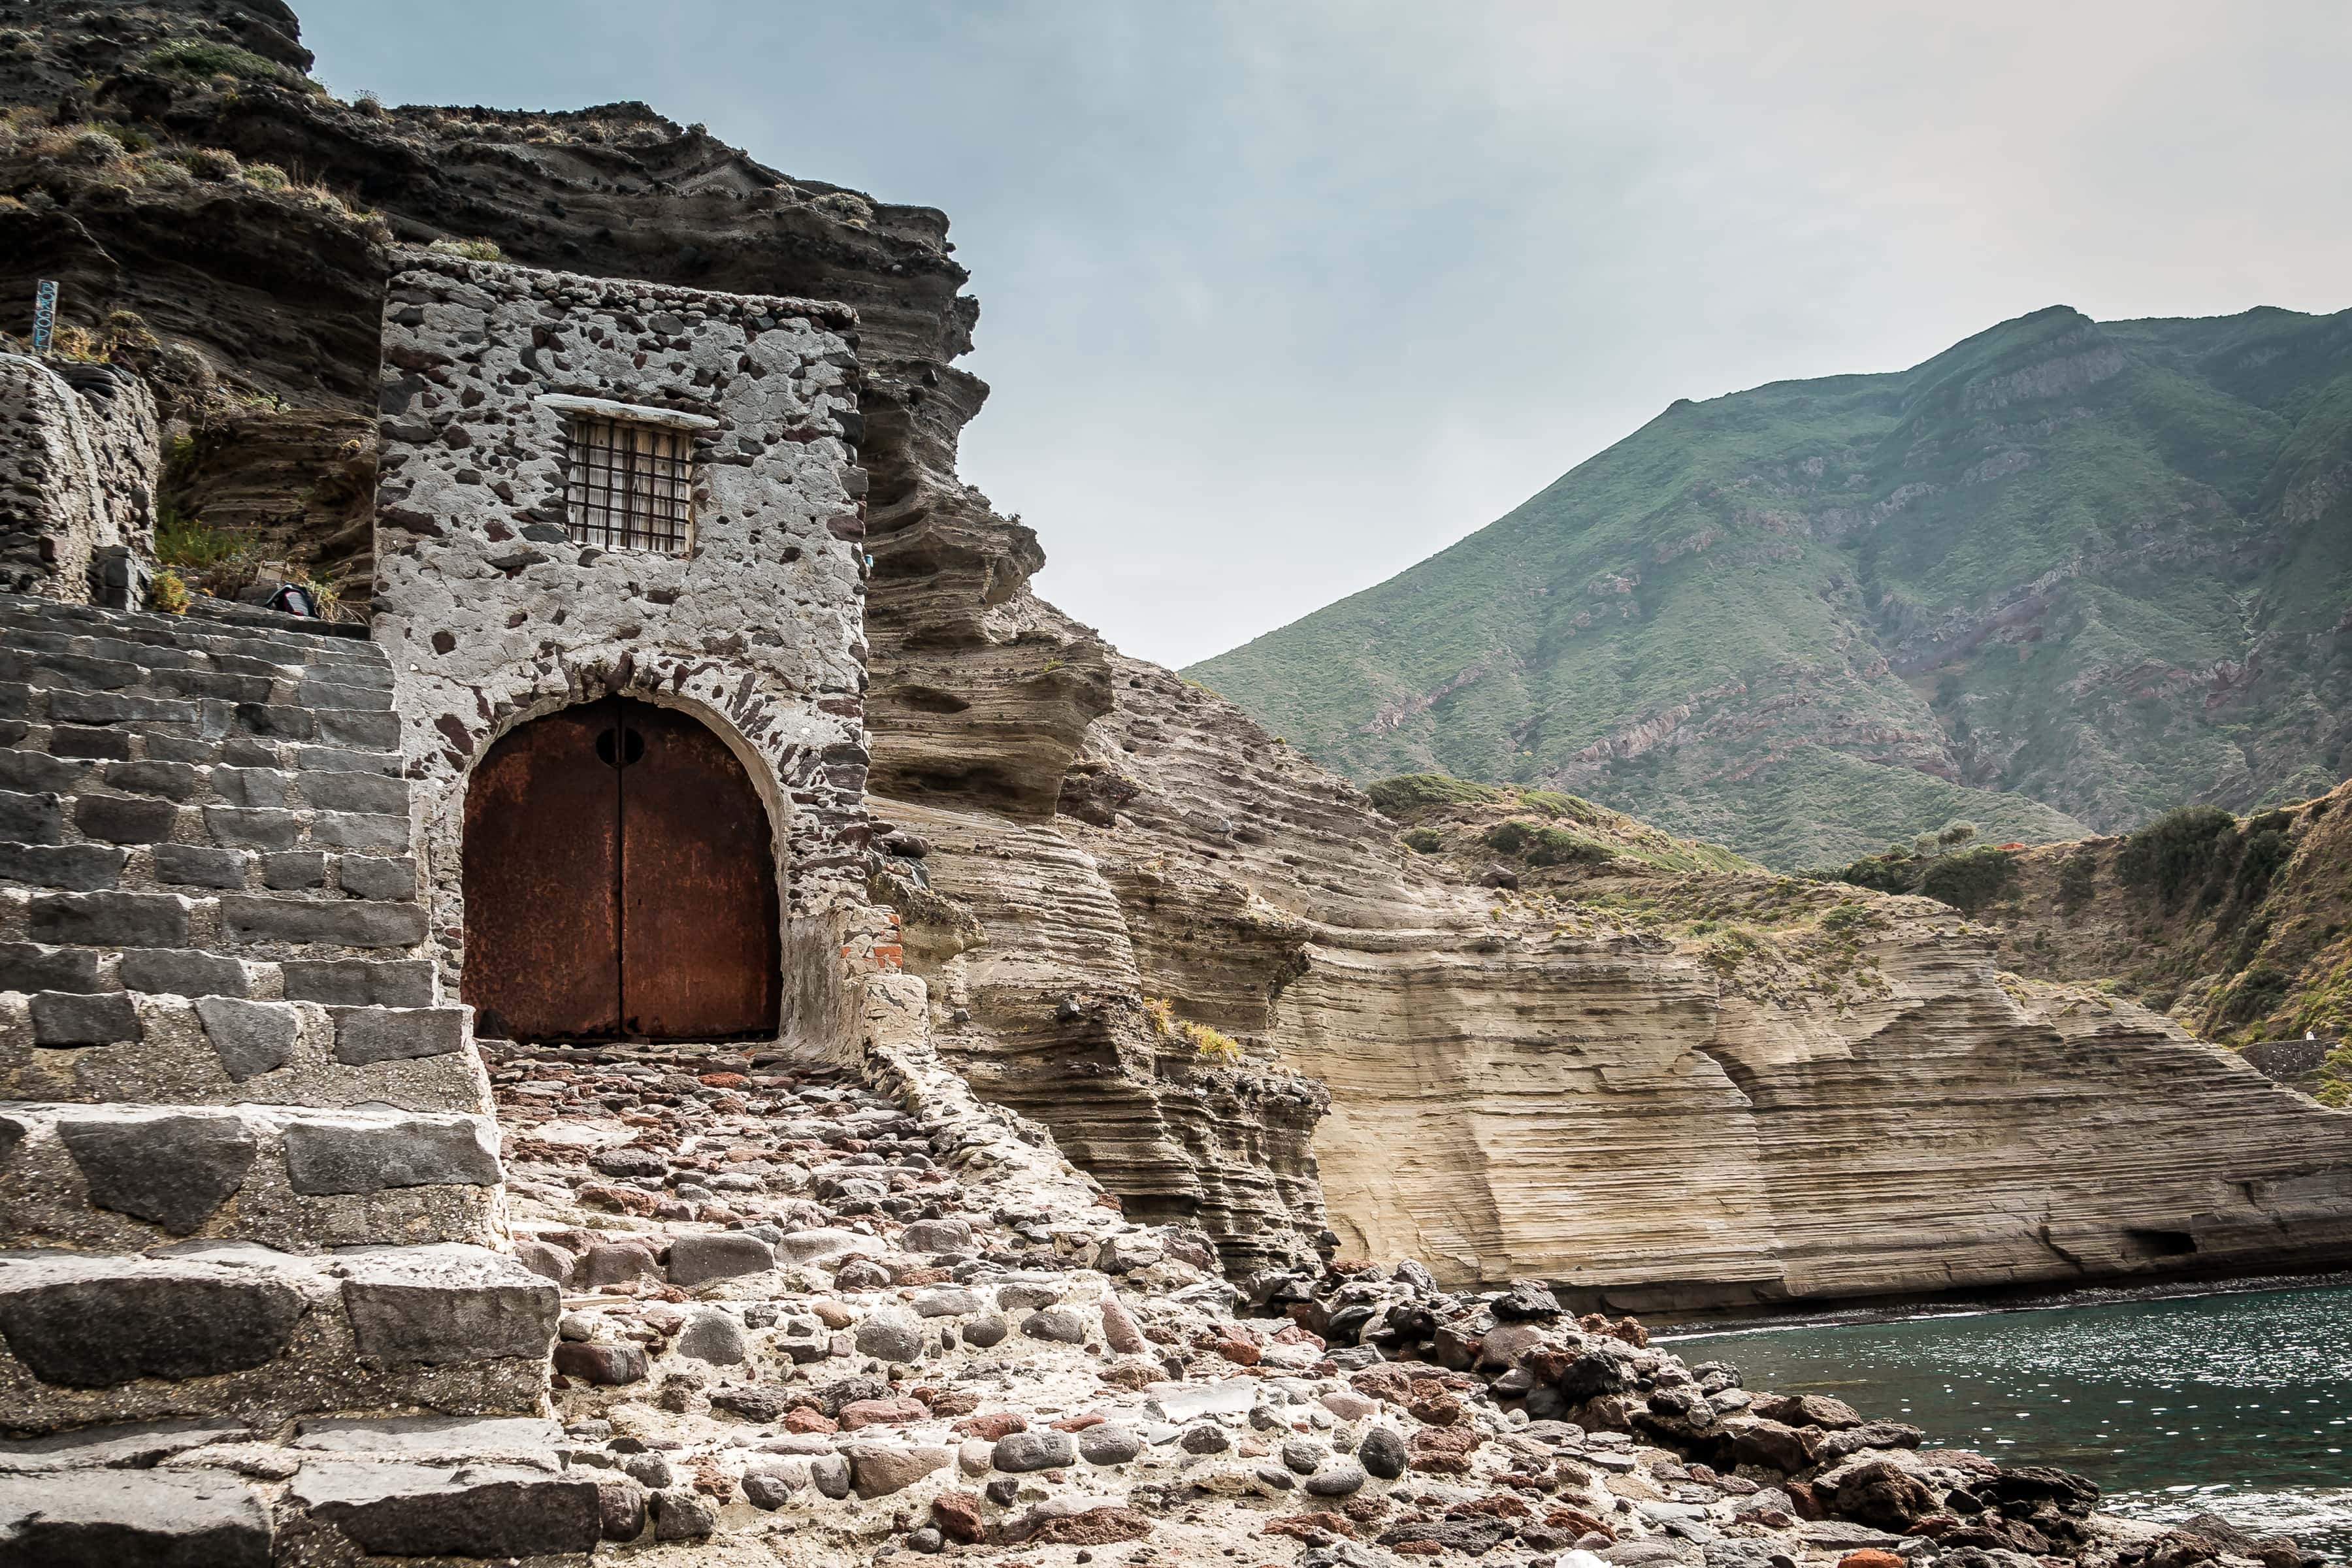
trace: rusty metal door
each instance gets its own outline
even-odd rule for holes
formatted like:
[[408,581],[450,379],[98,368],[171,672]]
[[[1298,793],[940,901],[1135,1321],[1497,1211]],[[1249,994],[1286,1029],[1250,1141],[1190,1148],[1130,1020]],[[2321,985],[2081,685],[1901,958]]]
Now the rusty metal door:
[[478,1009],[478,1031],[485,1036],[524,1039],[609,1037],[618,1032],[621,1002],[620,805],[616,773],[597,756],[597,742],[617,722],[617,701],[609,700],[562,711],[521,725],[497,742],[476,768],[467,798],[463,861],[466,942],[462,996]]
[[633,762],[622,771],[621,843],[623,1026],[629,1037],[656,1039],[709,1039],[776,1033],[780,1001],[779,924],[772,837],[767,814],[741,765],[714,732],[685,713],[631,702],[625,715]]
[[476,772],[467,802],[463,869],[467,934],[463,997],[478,1009],[481,1033],[521,1039],[713,1039],[775,1034],[780,1019],[781,963],[773,855],[767,814],[743,769],[715,734],[685,714],[614,697],[521,725],[494,745]]

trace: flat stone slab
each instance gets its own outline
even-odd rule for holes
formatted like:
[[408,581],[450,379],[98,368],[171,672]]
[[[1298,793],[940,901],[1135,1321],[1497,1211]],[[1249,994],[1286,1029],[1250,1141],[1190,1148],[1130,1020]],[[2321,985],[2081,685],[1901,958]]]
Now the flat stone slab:
[[464,1245],[369,1249],[337,1255],[334,1262],[343,1275],[342,1300],[359,1354],[395,1362],[437,1363],[505,1358],[545,1359],[555,1336],[561,1293],[555,1285],[507,1257]]
[[241,1441],[252,1436],[251,1429],[236,1422],[201,1419],[122,1424],[78,1429],[29,1439],[0,1442],[0,1475],[70,1468],[147,1468],[170,1457],[220,1441]]
[[1255,1405],[1262,1385],[1255,1379],[1234,1378],[1203,1384],[1156,1383],[1146,1385],[1147,1406],[1167,1422],[1180,1424],[1206,1415],[1246,1415]]
[[32,1477],[0,1477],[0,1562],[44,1564],[46,1568],[129,1568],[132,1564],[203,1564],[206,1568],[270,1568],[273,1533],[268,1510],[250,1488],[230,1476],[131,1470],[101,1470]]
[[[77,1105],[26,1103],[11,1109],[9,1121],[19,1132],[17,1155],[0,1170],[0,1209],[17,1219],[16,1234],[40,1245],[125,1254],[197,1234],[305,1252],[336,1246],[483,1241],[488,1238],[490,1192],[502,1178],[489,1119],[464,1113],[416,1113],[390,1108],[333,1110],[264,1106],[181,1107],[104,1102]],[[375,1194],[436,1188],[407,1212],[363,1201]]]
[[552,1420],[531,1417],[471,1417],[416,1416],[379,1418],[324,1417],[302,1420],[289,1447],[333,1454],[362,1454],[422,1458],[446,1455],[468,1458],[542,1457],[552,1465],[564,1436],[561,1426]]
[[182,1381],[256,1368],[282,1355],[292,1344],[297,1326],[315,1303],[305,1290],[268,1270],[231,1268],[205,1261],[52,1253],[0,1266],[0,1337],[33,1376],[45,1383],[79,1389],[108,1388],[143,1378]]
[[557,1287],[503,1255],[463,1243],[358,1248],[322,1255],[294,1255],[247,1243],[200,1242],[142,1256],[51,1251],[0,1253],[0,1403],[12,1426],[35,1433],[117,1422],[215,1416],[226,1411],[260,1425],[321,1412],[436,1405],[452,1415],[526,1415],[542,1390],[559,1310]]
[[594,1479],[519,1466],[476,1463],[459,1466],[326,1460],[303,1466],[288,1494],[314,1521],[332,1526],[366,1553],[380,1556],[522,1557],[593,1552],[602,1534],[602,1500]]

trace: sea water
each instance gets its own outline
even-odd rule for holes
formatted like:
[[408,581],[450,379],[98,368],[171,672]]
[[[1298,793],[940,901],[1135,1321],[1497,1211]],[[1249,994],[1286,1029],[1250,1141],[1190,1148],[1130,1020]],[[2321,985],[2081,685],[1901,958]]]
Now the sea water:
[[1926,1429],[1927,1446],[1972,1448],[2006,1465],[2053,1464],[2096,1480],[2110,1511],[2167,1521],[2210,1510],[2259,1533],[2277,1531],[2335,1555],[2352,1552],[2352,1286],[2082,1303],[2035,1310],[1926,1311],[1895,1321],[1820,1323],[1674,1335],[1673,1350],[1690,1363],[1721,1359],[1740,1367],[1748,1387],[1837,1395],[1870,1417],[1905,1420]]

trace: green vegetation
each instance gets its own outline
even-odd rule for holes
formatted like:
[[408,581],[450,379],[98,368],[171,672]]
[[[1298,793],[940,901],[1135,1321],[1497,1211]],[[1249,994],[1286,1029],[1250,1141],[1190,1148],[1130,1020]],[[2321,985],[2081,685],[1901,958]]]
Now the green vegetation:
[[[1720,846],[1683,839],[1577,796],[1557,792],[1483,785],[1441,774],[1419,773],[1376,780],[1365,787],[1374,805],[1391,819],[1411,825],[1399,840],[1417,854],[1436,855],[1452,848],[1467,856],[1486,850],[1517,858],[1530,868],[1595,866],[1627,860],[1665,871],[1753,872],[1761,868]],[[1530,813],[1546,820],[1530,820],[1521,813]],[[1574,822],[1575,830],[1557,825]]]
[[1977,831],[1974,824],[1956,821],[1937,833],[1921,835],[1915,846],[1895,845],[1880,855],[1864,857],[1837,869],[1815,873],[1816,878],[1891,893],[1914,893],[1937,900],[1972,915],[2004,895],[2016,882],[2016,858],[2009,849],[1993,846],[1969,847]]
[[1234,1038],[1202,1023],[1188,1021],[1181,1025],[1181,1034],[1193,1045],[1197,1054],[1205,1058],[1229,1065],[1238,1063],[1242,1055],[1240,1045]]
[[[1669,410],[1481,531],[1391,580],[1191,669],[1320,762],[1362,780],[1403,773],[1574,792],[1685,838],[1728,845],[1780,868],[1843,863],[1956,817],[1977,823],[1981,843],[2044,843],[2126,827],[2233,779],[2221,804],[2247,809],[2333,786],[2341,733],[2315,721],[2352,681],[2352,646],[2331,633],[2352,597],[2352,531],[2317,524],[2308,508],[2352,453],[2352,312],[2320,318],[2265,308],[2222,320],[2098,322],[2058,307],[1997,326],[1906,372],[1781,383]],[[2243,662],[2259,643],[2264,679],[2214,705],[2208,671]]]
[[1575,864],[1598,864],[1616,858],[1614,849],[1584,837],[1556,827],[1534,825],[1513,819],[1496,825],[1484,835],[1485,845],[1501,853],[1522,858],[1531,866],[1543,867]]
[[2333,1050],[2324,1058],[2320,1071],[2320,1085],[2315,1096],[2320,1102],[2339,1109],[2352,1109],[2352,1045]]
[[247,542],[236,535],[206,526],[201,521],[184,518],[167,507],[161,513],[155,533],[155,549],[158,564],[173,569],[184,582],[218,596],[230,596],[252,579],[255,569]]
[[503,259],[502,250],[495,242],[486,238],[443,238],[433,241],[426,248],[433,253],[478,261],[496,262]]
[[229,78],[240,81],[280,86],[309,93],[323,93],[325,89],[299,73],[242,47],[208,40],[178,39],[153,49],[142,62],[146,69],[159,73],[209,78]]
[[1414,773],[1376,780],[1365,786],[1375,808],[1393,820],[1407,821],[1432,808],[1482,805],[1503,799],[1501,790],[1436,773]]
[[1918,882],[1918,891],[1971,915],[1994,900],[2011,885],[2015,875],[2014,857],[2007,850],[1987,846],[1942,856],[1930,863]]
[[1242,1047],[1236,1039],[1207,1025],[1178,1017],[1170,998],[1147,996],[1142,999],[1143,1011],[1154,1032],[1163,1039],[1181,1039],[1191,1044],[1198,1057],[1223,1065],[1236,1065],[1242,1058]]
[[2097,851],[2086,845],[2069,854],[2061,864],[2058,881],[2059,897],[2062,907],[2070,911],[2081,908],[2095,896],[2098,859]]
[[2124,884],[2157,893],[2167,906],[2176,904],[2189,888],[2208,882],[2217,866],[2234,858],[2240,847],[2235,816],[2210,805],[2189,805],[2167,813],[2129,837],[2117,857],[2116,874]]

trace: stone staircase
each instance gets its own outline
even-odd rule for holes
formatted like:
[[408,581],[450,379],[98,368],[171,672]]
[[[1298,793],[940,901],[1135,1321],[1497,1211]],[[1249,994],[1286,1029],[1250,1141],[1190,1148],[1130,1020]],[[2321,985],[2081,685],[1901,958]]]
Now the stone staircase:
[[546,1399],[558,1289],[501,1251],[503,1188],[487,1077],[472,1047],[467,1011],[439,998],[417,883],[389,665],[374,644],[257,611],[171,618],[0,595],[0,1563],[341,1563],[370,1556],[506,1557],[588,1552],[600,1531],[596,1485],[565,1475]]

